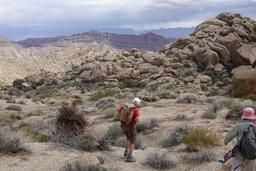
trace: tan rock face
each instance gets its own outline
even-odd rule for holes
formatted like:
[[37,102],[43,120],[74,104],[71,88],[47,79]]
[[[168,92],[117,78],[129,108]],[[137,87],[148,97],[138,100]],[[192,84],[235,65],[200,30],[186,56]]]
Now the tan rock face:
[[196,63],[203,64],[206,70],[211,69],[218,63],[220,63],[225,66],[232,64],[236,66],[252,64],[256,61],[255,55],[256,41],[256,26],[255,21],[247,17],[244,17],[239,14],[233,13],[222,13],[215,18],[207,20],[196,27],[196,31],[189,36],[178,40],[175,42],[166,46],[164,50],[162,50],[166,55],[172,58],[176,57],[181,61],[185,59],[193,59]]
[[233,88],[232,91],[234,96],[244,96],[252,94],[256,94],[256,69],[254,68],[242,66],[240,67],[239,67],[234,70],[233,71],[232,84]]

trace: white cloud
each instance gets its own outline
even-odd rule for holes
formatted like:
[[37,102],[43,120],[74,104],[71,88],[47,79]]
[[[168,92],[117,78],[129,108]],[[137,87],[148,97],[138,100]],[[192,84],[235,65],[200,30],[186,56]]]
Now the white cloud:
[[[253,6],[249,4],[253,2],[255,6],[256,0],[175,0],[0,0],[0,24],[34,24],[57,25],[74,25],[78,24],[91,26],[108,25],[107,27],[122,25],[132,25],[137,28],[145,28],[161,26],[164,27],[179,25],[186,26],[190,26],[203,19],[202,15],[206,17],[215,15],[221,11],[227,10],[229,11],[235,8],[239,11],[242,7],[244,12],[248,7],[244,4],[249,3],[248,8],[253,8]],[[250,14],[256,16],[256,12],[251,9]]]

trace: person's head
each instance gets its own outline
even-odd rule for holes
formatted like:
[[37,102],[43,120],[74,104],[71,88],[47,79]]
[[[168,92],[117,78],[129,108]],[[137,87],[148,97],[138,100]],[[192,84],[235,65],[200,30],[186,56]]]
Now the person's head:
[[136,107],[140,107],[141,103],[141,100],[139,98],[135,97],[132,102]]
[[254,109],[250,107],[246,107],[243,111],[243,113],[241,117],[242,120],[245,120],[256,121],[255,109],[254,111]]

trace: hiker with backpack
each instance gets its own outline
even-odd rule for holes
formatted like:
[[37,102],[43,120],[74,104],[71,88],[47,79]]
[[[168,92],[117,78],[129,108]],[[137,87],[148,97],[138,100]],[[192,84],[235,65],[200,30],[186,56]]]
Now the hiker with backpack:
[[133,156],[134,145],[136,140],[136,123],[139,121],[140,111],[141,100],[138,98],[134,98],[132,102],[133,103],[126,103],[119,106],[117,110],[121,124],[121,128],[122,128],[126,136],[126,147],[124,153],[124,157],[126,157],[126,162],[135,162],[136,160]]
[[239,123],[232,129],[228,132],[224,139],[224,141],[225,145],[226,145],[236,137],[237,138],[237,142],[235,147],[230,151],[230,156],[233,157],[232,166],[232,167],[231,171],[256,171],[256,166],[255,162],[256,156],[256,127],[255,120],[256,122],[256,117],[254,109],[250,107],[246,107],[243,111],[243,113],[241,119],[242,121]]

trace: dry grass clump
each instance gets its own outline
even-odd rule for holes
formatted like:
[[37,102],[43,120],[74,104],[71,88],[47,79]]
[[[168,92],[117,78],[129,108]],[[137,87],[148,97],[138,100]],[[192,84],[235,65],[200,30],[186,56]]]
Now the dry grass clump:
[[202,149],[197,152],[192,153],[188,154],[184,157],[188,162],[195,163],[199,163],[197,164],[201,163],[200,164],[204,162],[208,162],[215,161],[217,156],[216,153],[210,150],[206,149]]
[[[126,145],[126,137],[123,136],[119,138],[115,141],[115,146],[120,147],[125,147]],[[140,137],[137,137],[135,142],[134,147],[136,149],[143,149],[143,146],[142,141]]]
[[69,163],[65,165],[62,169],[59,170],[61,171],[107,171],[109,170],[98,165],[86,165],[79,162],[75,162],[73,163]]
[[87,125],[88,125],[88,121],[86,120],[75,106],[64,106],[64,105],[59,109],[59,113],[57,117],[56,126],[57,130],[63,134],[67,136],[72,136],[80,134],[84,132]]
[[28,151],[24,146],[21,140],[21,137],[17,134],[16,134],[9,132],[6,133],[0,132],[0,152],[5,153],[13,153],[24,152]]
[[189,115],[184,114],[181,114],[177,115],[174,119],[174,120],[179,121],[186,121],[191,120],[193,119],[187,116]]
[[166,147],[170,147],[181,144],[185,135],[189,132],[191,128],[190,128],[186,125],[182,125],[184,126],[179,126],[175,128],[170,130],[170,131],[161,142],[161,146]]
[[138,133],[148,131],[146,130],[151,130],[156,127],[158,126],[158,120],[156,118],[152,118],[144,121],[140,121],[137,125],[136,123],[136,129]]
[[151,167],[155,169],[166,169],[175,168],[177,164],[177,160],[166,151],[166,150],[159,149],[155,151],[147,154],[145,160],[145,164],[150,166]]
[[20,106],[16,105],[11,105],[6,107],[7,110],[16,111],[22,111],[22,108]]
[[107,151],[111,150],[111,145],[109,141],[103,137],[97,140],[98,145],[97,149],[98,147],[98,150],[103,151]]
[[104,137],[104,138],[112,144],[114,144],[117,139],[123,135],[123,131],[119,124],[113,124],[107,131]]
[[98,144],[95,137],[93,135],[89,134],[82,134],[84,135],[80,135],[75,138],[76,146],[80,149],[84,151],[88,151],[93,152],[91,151],[96,151],[98,147]]
[[184,136],[183,141],[183,142],[186,146],[189,152],[190,151],[198,151],[202,148],[207,148],[215,146],[220,144],[220,137],[215,133],[205,128],[196,128]]
[[204,96],[199,96],[195,94],[191,93],[182,93],[184,94],[179,94],[176,99],[176,102],[179,103],[203,103],[208,99]]

